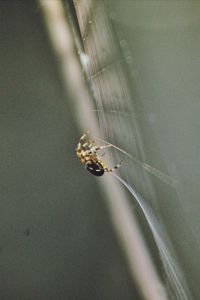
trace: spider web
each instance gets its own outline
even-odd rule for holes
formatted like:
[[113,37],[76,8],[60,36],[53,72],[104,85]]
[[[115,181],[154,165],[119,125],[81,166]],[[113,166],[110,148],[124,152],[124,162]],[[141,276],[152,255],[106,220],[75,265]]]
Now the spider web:
[[123,164],[119,172],[115,176],[129,191],[133,197],[132,201],[136,200],[146,219],[155,241],[162,261],[165,284],[168,288],[170,299],[177,299],[186,300],[191,298],[188,288],[171,243],[172,236],[167,233],[171,229],[166,230],[166,216],[163,216],[163,210],[166,206],[161,206],[160,201],[169,199],[177,203],[184,210],[180,201],[181,191],[181,185],[177,178],[176,165],[172,163],[171,155],[166,155],[166,144],[162,136],[162,121],[156,111],[155,103],[148,96],[148,86],[141,69],[145,62],[141,62],[140,52],[144,51],[143,58],[147,59],[149,54],[133,43],[141,39],[137,30],[133,32],[128,26],[121,23],[116,12],[112,8],[112,1],[75,1],[75,5],[81,32],[84,50],[79,52],[87,82],[92,94],[94,107],[92,111],[96,116],[102,137],[94,137],[97,144],[104,144],[113,143],[115,149],[108,149],[103,158],[109,166],[113,166],[122,159]]

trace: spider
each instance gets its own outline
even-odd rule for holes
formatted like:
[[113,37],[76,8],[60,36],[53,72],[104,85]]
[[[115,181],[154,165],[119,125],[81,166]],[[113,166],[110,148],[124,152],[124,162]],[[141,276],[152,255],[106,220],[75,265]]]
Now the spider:
[[95,145],[94,141],[90,140],[88,137],[88,132],[84,134],[83,134],[80,139],[76,149],[76,153],[82,164],[85,164],[86,169],[91,173],[96,176],[101,176],[106,172],[112,172],[117,169],[121,166],[122,160],[121,162],[110,169],[106,166],[100,158],[100,156],[98,156],[97,151],[113,146],[112,144],[102,145],[104,146],[99,146]]

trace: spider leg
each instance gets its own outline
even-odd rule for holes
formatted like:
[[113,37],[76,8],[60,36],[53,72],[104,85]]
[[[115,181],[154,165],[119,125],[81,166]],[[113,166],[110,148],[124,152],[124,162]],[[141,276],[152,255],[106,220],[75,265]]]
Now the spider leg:
[[94,148],[94,152],[95,151],[101,150],[106,148],[113,147],[113,145],[112,144],[108,144],[108,145],[99,146],[95,146]]
[[103,169],[107,172],[112,172],[116,170],[121,167],[122,161],[120,163],[116,165],[112,168],[108,168],[106,167]]
[[82,146],[82,142],[86,137],[87,134],[86,133],[84,134],[80,137],[76,150],[76,151],[81,150]]
[[87,135],[87,133],[85,133],[80,137],[79,141],[81,141],[85,139]]
[[[89,131],[88,131],[82,135],[79,140],[79,142],[77,146],[77,149],[85,148],[89,148],[89,149],[93,147],[94,143],[94,141],[93,141],[89,139],[88,139],[88,135]],[[85,143],[83,143],[86,138],[87,140]]]
[[112,172],[116,170],[121,167],[122,161],[122,159],[119,164],[115,165],[113,168],[108,168],[105,164],[104,162],[103,164],[103,160],[102,162],[99,158],[98,161],[103,167],[106,172]]

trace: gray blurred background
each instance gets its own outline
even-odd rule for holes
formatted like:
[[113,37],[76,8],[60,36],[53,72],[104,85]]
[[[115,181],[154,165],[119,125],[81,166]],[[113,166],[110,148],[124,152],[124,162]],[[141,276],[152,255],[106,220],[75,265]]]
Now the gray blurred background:
[[[0,151],[0,300],[51,299],[109,299],[140,299],[137,285],[132,279],[128,262],[112,226],[104,192],[89,173],[85,171],[77,159],[74,150],[81,133],[72,103],[76,101],[63,83],[59,64],[48,36],[39,1],[0,1],[0,22],[1,60]],[[166,244],[170,254],[166,259],[162,253],[162,243],[155,243],[147,221],[133,197],[129,197],[131,214],[136,214],[156,270],[169,293],[169,299],[199,299],[200,289],[199,281],[200,273],[199,248],[200,232],[200,213],[199,196],[200,168],[199,157],[200,141],[199,137],[200,85],[200,1],[178,1],[82,0],[68,1],[62,0],[63,5],[80,54],[84,53],[90,61],[84,70],[94,106],[94,113],[103,138],[114,143],[131,154],[132,159],[123,156],[124,163],[118,175],[135,188],[150,211],[150,220],[157,219],[152,228]],[[180,270],[180,286],[171,288],[174,278],[165,266],[168,262],[174,271]],[[112,152],[113,163],[121,159],[120,153]]]

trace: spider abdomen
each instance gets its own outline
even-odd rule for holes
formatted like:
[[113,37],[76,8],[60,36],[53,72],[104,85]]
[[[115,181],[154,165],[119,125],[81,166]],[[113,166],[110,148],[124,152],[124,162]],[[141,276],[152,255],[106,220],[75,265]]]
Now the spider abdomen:
[[91,173],[96,176],[101,176],[103,175],[105,171],[103,165],[99,162],[91,162],[86,164],[86,169]]

